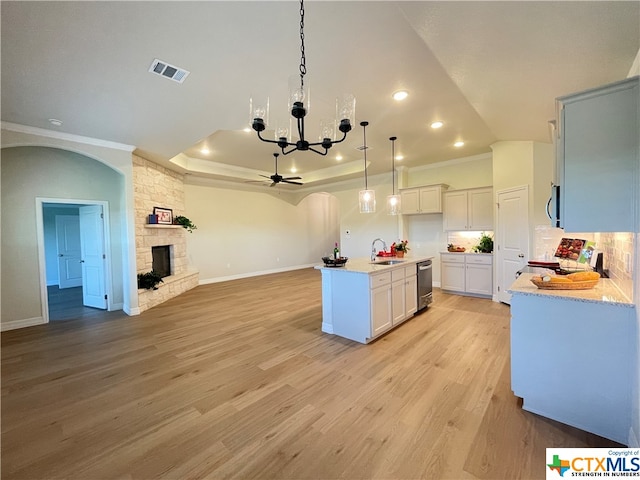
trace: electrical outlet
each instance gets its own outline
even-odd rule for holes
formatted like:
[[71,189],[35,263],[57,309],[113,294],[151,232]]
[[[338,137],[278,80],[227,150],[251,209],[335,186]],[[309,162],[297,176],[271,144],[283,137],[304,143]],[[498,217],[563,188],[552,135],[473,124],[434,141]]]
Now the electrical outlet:
[[231,264],[229,263],[227,263],[227,267],[228,269],[231,268]]
[[630,273],[631,271],[631,257],[630,252],[625,252],[625,269],[626,273]]
[[278,256],[276,259],[277,262],[280,262],[280,258]]

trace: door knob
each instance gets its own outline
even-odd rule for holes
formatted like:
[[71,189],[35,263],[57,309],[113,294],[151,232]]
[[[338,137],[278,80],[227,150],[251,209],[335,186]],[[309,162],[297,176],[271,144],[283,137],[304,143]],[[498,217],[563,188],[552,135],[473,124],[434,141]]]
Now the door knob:
[[521,253],[517,256],[520,258],[524,258],[524,254]]
[[65,255],[62,254],[58,254],[58,257],[62,257]]
[[84,263],[84,260],[80,260],[79,263]]

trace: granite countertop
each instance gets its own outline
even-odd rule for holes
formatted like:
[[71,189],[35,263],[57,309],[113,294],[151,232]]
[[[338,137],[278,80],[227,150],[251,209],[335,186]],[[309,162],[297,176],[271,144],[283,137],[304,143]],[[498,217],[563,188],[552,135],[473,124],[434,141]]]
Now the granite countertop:
[[515,295],[527,295],[543,297],[559,298],[576,301],[607,304],[634,307],[634,305],[615,285],[611,279],[605,278],[601,278],[594,288],[585,290],[552,290],[540,289],[530,281],[531,277],[540,275],[531,273],[522,273],[509,288],[508,292]]
[[471,252],[473,251],[458,252],[442,251],[439,253],[444,254],[465,254],[481,256],[493,256],[493,253]]
[[[427,260],[431,260],[435,257],[427,256],[406,256],[400,259],[395,257],[377,257],[376,262],[371,262],[370,258],[366,257],[352,259],[350,258],[344,266],[338,267],[328,267],[323,264],[317,265],[313,268],[321,270],[343,271],[344,272],[369,274],[376,273],[397,268],[403,268]],[[383,262],[389,260],[402,262],[391,265],[380,265],[379,262]]]

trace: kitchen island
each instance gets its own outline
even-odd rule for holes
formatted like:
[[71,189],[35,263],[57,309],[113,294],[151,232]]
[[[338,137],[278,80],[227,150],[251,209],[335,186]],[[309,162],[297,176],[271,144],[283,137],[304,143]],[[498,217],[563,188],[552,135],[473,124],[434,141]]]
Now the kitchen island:
[[509,288],[511,295],[511,383],[514,394],[523,399],[523,409],[627,445],[631,422],[631,404],[632,364],[635,360],[634,343],[636,336],[634,304],[619,291],[610,279],[600,279],[595,288],[586,290],[540,290],[530,280],[533,274],[524,272]]
[[[351,259],[342,267],[315,266],[322,272],[322,309],[323,313],[322,332],[338,335],[362,343],[368,343],[413,316],[417,311],[417,263],[431,259],[434,257],[406,257],[402,259],[379,257],[374,263],[368,258]],[[397,263],[382,265],[390,260]]]

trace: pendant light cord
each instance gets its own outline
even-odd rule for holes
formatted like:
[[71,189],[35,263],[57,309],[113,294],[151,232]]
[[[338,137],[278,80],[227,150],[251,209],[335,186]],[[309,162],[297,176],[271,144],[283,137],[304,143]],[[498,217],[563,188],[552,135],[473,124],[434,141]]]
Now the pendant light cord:
[[392,193],[395,197],[395,141],[397,137],[391,137],[390,139],[392,142]]
[[300,0],[300,32],[301,48],[300,46],[301,54],[301,62],[299,67],[301,84],[301,90],[303,90],[304,84],[304,76],[307,72],[306,67],[306,60],[304,40],[304,0]]
[[363,127],[363,134],[364,148],[365,178],[365,190],[368,190],[367,175],[367,156],[366,135],[366,127],[368,124],[368,122],[360,122]]

